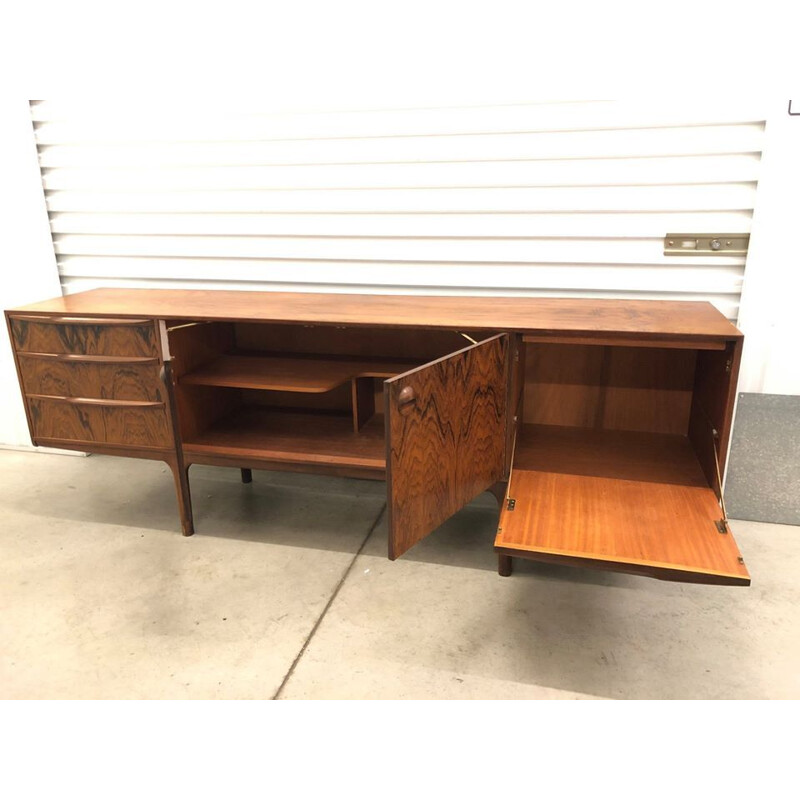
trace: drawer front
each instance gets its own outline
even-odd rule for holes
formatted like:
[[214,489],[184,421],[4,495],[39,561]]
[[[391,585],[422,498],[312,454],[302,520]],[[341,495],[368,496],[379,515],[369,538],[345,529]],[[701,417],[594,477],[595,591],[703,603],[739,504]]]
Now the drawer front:
[[39,320],[22,317],[11,317],[10,324],[15,347],[18,352],[121,356],[147,356],[158,357],[159,353],[154,323],[147,320],[71,320],[67,318],[43,318]]
[[19,352],[19,365],[26,394],[50,395],[61,397],[69,397],[162,402],[166,400],[165,386],[159,378],[159,364],[155,358],[142,363],[130,362],[113,362],[107,363],[66,359],[55,357],[35,357]]
[[28,401],[35,440],[49,439],[143,447],[165,448],[172,445],[165,409],[162,405],[144,405],[114,406],[95,403],[83,403],[67,399],[41,398],[28,397]]

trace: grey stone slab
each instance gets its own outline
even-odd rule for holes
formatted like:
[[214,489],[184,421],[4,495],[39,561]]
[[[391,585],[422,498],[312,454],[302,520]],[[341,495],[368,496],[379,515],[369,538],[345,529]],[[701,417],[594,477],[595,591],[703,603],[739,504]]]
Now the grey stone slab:
[[795,525],[800,524],[800,396],[743,393],[739,395],[725,489],[726,506],[729,516],[751,520]]

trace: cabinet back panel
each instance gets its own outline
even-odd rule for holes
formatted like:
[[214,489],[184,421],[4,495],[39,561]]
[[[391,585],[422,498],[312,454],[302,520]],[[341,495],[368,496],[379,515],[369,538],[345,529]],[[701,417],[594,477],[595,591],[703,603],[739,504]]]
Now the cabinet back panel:
[[[415,329],[402,330],[381,328],[369,329],[326,326],[279,325],[260,323],[238,323],[236,327],[236,344],[239,349],[286,353],[323,354],[374,357],[391,357],[415,359],[421,364],[444,356],[459,350],[467,344],[466,340],[455,331]],[[489,337],[486,333],[473,335],[475,339],[482,340]]]
[[680,349],[558,344],[526,345],[526,376],[524,418],[525,423],[686,435],[688,430],[696,357],[695,350]]

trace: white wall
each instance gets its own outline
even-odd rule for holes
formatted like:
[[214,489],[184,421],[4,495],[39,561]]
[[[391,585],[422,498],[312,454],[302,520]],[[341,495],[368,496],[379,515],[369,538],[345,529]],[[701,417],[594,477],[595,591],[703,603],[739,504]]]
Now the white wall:
[[[0,98],[0,252],[3,258],[0,273],[0,305],[4,309],[60,295],[61,291],[41,181],[28,100]],[[0,395],[0,443],[15,446],[31,446],[6,327],[3,321],[0,337],[0,384],[4,388]]]
[[[414,291],[581,294],[658,296],[707,297],[738,322],[747,336],[741,391],[800,394],[800,370],[794,322],[800,267],[791,241],[800,212],[798,194],[800,118],[788,117],[784,100],[744,108],[664,110],[659,104],[542,103],[519,106],[312,115],[251,113],[232,147],[212,135],[220,123],[200,112],[202,125],[188,128],[175,108],[161,109],[171,119],[173,144],[147,139],[154,129],[163,140],[163,122],[132,135],[124,112],[65,103],[41,104],[34,109],[63,285],[73,291],[96,285],[184,285],[207,273],[210,287],[236,281],[254,288],[315,287],[352,290]],[[0,234],[5,265],[0,274],[0,297],[4,308],[58,295],[60,287],[28,103],[5,100],[0,106]],[[751,230],[752,240],[740,309],[742,264],[735,260],[664,259],[659,238],[668,230]],[[0,375],[7,390],[0,399],[0,442],[18,445],[30,443],[5,332],[0,348]],[[168,205],[196,194],[200,187],[210,203],[257,200],[265,214],[225,207],[219,217]],[[148,200],[143,190],[154,189],[168,207],[156,215],[146,206],[110,211],[103,205],[123,181],[125,203]],[[271,141],[259,126],[284,128],[284,141]],[[395,214],[362,214],[387,200]],[[552,192],[564,199],[563,214],[552,214]],[[273,213],[287,201],[297,206],[293,214]],[[444,215],[450,201],[468,213]],[[477,125],[487,136],[467,136]],[[232,180],[240,191],[223,195]],[[754,179],[759,181],[753,216]],[[765,138],[760,128],[769,111]]]
[[[738,325],[746,336],[739,392],[800,395],[800,240],[798,236],[800,225],[800,117],[789,116],[787,99],[769,100],[764,148]],[[800,97],[795,97],[792,112],[800,112]]]
[[736,319],[746,259],[740,256],[663,256],[663,238],[668,232],[749,232],[759,172],[764,119],[760,104],[742,100],[732,103],[631,101],[528,102],[299,113],[278,111],[267,101],[143,103],[134,99],[100,97],[83,101],[42,101],[32,108],[59,270],[66,293],[102,286],[131,286],[564,296],[711,300],[729,319]]

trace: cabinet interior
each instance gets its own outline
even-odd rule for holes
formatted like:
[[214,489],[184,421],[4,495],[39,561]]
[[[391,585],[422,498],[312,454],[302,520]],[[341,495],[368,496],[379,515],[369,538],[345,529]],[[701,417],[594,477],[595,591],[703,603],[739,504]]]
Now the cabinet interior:
[[[725,422],[721,415],[729,387],[726,373],[730,358],[729,349],[527,342],[523,344],[524,389],[521,399],[521,427],[517,438],[516,460],[523,465],[536,460],[535,453],[542,447],[540,440],[556,443],[562,437],[565,447],[552,446],[552,459],[561,463],[572,459],[599,475],[616,476],[633,457],[625,443],[648,443],[644,449],[656,456],[663,449],[665,459],[677,439],[685,440],[683,449],[694,455],[710,487],[719,490],[714,460],[715,432],[723,429]],[[694,467],[686,470],[687,480],[693,480]],[[725,454],[718,453],[722,469]]]
[[[243,458],[326,465],[373,472],[377,478],[386,465],[383,408],[383,381],[459,350],[468,343],[458,331],[291,325],[256,323],[196,323],[168,322],[169,344],[176,383],[176,401],[183,445],[192,460],[237,454]],[[476,340],[486,339],[486,334],[474,334]]]
[[682,580],[729,583],[749,581],[719,504],[719,474],[724,471],[724,446],[718,432],[727,430],[730,348],[705,349],[526,342],[520,361],[525,380],[517,412],[518,426],[507,506],[502,513],[496,543],[499,552],[564,563],[577,563]]

